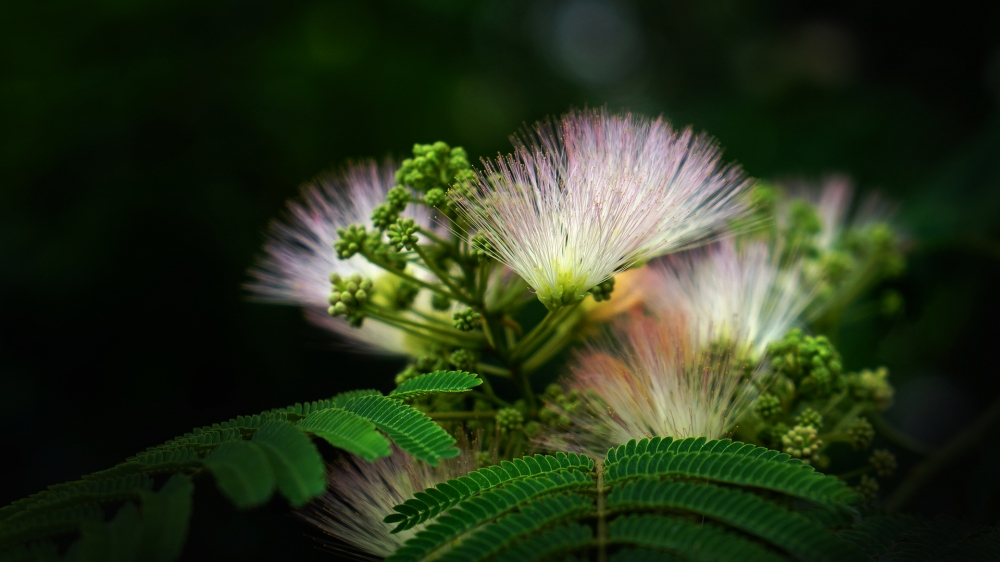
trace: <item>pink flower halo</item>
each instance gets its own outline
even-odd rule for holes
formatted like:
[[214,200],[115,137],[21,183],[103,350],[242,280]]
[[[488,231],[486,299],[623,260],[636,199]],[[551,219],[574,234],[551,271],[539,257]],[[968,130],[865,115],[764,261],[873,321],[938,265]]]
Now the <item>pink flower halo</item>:
[[722,165],[718,145],[707,135],[696,135],[689,129],[677,132],[661,118],[653,120],[628,114],[610,114],[603,110],[571,111],[556,123],[541,123],[527,136],[514,139],[515,153],[487,162],[467,197],[457,199],[457,208],[471,226],[490,241],[494,256],[524,278],[547,307],[554,308],[582,300],[590,289],[615,274],[641,261],[700,244],[717,236],[732,220],[746,211],[742,195],[751,184],[737,165]]
[[[246,286],[257,300],[302,307],[306,318],[312,323],[336,334],[351,342],[351,349],[374,353],[409,354],[427,343],[394,328],[368,319],[360,329],[352,327],[342,318],[332,318],[327,313],[329,295],[331,291],[330,274],[336,273],[346,277],[356,273],[373,280],[375,284],[374,298],[379,299],[379,291],[391,290],[395,281],[385,271],[369,262],[360,254],[347,259],[338,259],[332,245],[340,238],[336,230],[355,224],[370,225],[371,212],[384,201],[393,184],[396,167],[390,159],[380,164],[369,160],[348,165],[343,171],[326,175],[303,187],[300,200],[289,201],[285,218],[271,222],[263,255],[249,273],[254,279]],[[423,227],[432,228],[441,235],[447,236],[447,232],[432,226],[429,212],[424,206],[410,205],[402,215],[413,219]],[[431,274],[419,269],[415,274],[426,279]],[[431,311],[428,301],[426,308]]]
[[[563,383],[570,392],[579,397],[580,403],[573,411],[563,411],[558,405],[548,405],[570,420],[569,426],[550,432],[541,439],[543,445],[552,449],[585,453],[595,458],[602,458],[610,448],[634,439],[657,436],[723,438],[749,409],[764,383],[765,372],[757,366],[746,374],[743,354],[739,353],[741,330],[735,327],[728,328],[730,346],[714,350],[709,344],[715,328],[700,329],[701,320],[681,314],[669,314],[656,319],[634,311],[615,322],[610,337],[600,340],[578,353]],[[710,340],[701,341],[703,332]]]

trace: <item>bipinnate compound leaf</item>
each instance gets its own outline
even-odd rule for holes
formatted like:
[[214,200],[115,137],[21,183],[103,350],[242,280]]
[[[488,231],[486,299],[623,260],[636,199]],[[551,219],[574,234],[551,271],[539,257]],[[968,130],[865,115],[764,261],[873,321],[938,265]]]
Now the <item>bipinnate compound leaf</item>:
[[465,476],[442,483],[415,494],[414,497],[393,508],[396,513],[390,514],[383,520],[387,523],[397,525],[393,532],[408,529],[438,515],[443,511],[466,499],[513,480],[555,473],[569,470],[586,473],[592,472],[595,462],[587,456],[574,453],[567,454],[560,452],[554,456],[537,454],[503,462],[499,465],[488,467],[474,471]]
[[324,464],[323,459],[309,437],[290,423],[285,421],[276,420],[266,424],[257,431],[251,441],[263,450],[274,472],[278,489],[294,507],[300,507],[313,498],[325,492]]
[[655,509],[693,513],[763,539],[778,548],[802,560],[839,562],[845,560],[857,560],[865,558],[857,548],[839,539],[830,531],[818,523],[754,494],[710,484],[648,478],[629,482],[614,489],[608,496],[607,505],[609,510],[623,512]]
[[459,450],[453,446],[456,441],[444,429],[423,413],[397,400],[378,395],[369,395],[351,400],[344,406],[345,410],[352,412],[372,422],[401,448],[415,457],[433,466],[442,458],[451,458],[459,454]]
[[161,562],[170,562],[179,558],[187,536],[192,506],[193,485],[190,477],[182,474],[176,474],[169,479],[158,492],[143,492],[141,520],[141,538],[138,551],[138,560],[147,560]]
[[355,413],[339,408],[329,408],[312,413],[297,424],[297,428],[322,438],[334,446],[348,451],[370,462],[391,454],[390,442],[377,430],[373,422]]
[[710,523],[697,523],[678,517],[653,514],[620,516],[608,524],[608,542],[665,551],[686,560],[706,560],[752,562],[781,562],[789,559],[760,545]]
[[252,441],[227,441],[218,447],[205,459],[204,464],[214,475],[220,491],[238,507],[244,509],[261,505],[269,500],[276,486],[276,481],[274,471],[263,449]]
[[497,519],[493,524],[480,527],[438,558],[438,562],[470,562],[484,560],[498,553],[505,545],[545,527],[559,523],[574,516],[588,512],[593,508],[594,499],[571,493],[547,496],[537,501],[523,505],[520,511]]
[[483,382],[478,376],[462,371],[436,371],[415,377],[404,382],[388,395],[392,398],[402,400],[430,394],[462,392],[469,390],[479,385]]
[[[588,474],[577,471],[564,471],[511,480],[499,487],[487,490],[478,495],[464,501],[437,518],[400,547],[387,561],[396,562],[413,562],[427,558],[462,534],[522,506],[527,502],[559,492],[593,487],[593,478]],[[537,530],[536,526],[525,530]],[[540,525],[536,521],[530,525]]]
[[87,521],[82,524],[80,539],[71,546],[63,560],[69,562],[173,562],[180,557],[187,534],[191,514],[193,485],[189,476],[178,474],[171,477],[158,492],[142,491],[141,508],[130,502],[123,505],[112,520],[107,522],[96,520]]
[[627,455],[616,462],[607,463],[607,482],[612,483],[648,476],[682,477],[699,478],[716,482],[769,490],[806,500],[831,508],[846,508],[861,501],[861,497],[842,480],[816,472],[811,466],[789,461],[786,455],[751,445],[723,440],[705,442],[703,438],[696,440],[685,440],[673,443],[692,442],[690,449],[661,447],[654,452]]

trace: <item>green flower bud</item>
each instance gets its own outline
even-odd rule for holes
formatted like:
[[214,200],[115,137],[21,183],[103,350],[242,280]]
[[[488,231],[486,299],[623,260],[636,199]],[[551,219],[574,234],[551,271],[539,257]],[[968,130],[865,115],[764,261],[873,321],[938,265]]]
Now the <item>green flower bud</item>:
[[818,439],[817,429],[809,425],[797,425],[782,436],[781,435],[782,451],[793,457],[802,459],[805,464],[819,460],[819,452],[823,445],[822,440]]
[[472,252],[480,263],[483,263],[490,259],[493,251],[493,248],[490,242],[484,236],[476,234],[472,238]]
[[340,259],[347,259],[353,256],[362,249],[366,239],[367,233],[364,226],[356,224],[345,228],[341,228],[337,230],[339,238],[334,244],[334,248],[337,254]]
[[802,411],[796,419],[796,422],[800,425],[808,425],[820,430],[823,425],[823,416],[816,410],[807,407],[806,409]]
[[419,292],[420,288],[416,285],[406,281],[402,281],[398,286],[394,296],[393,305],[399,310],[410,308],[415,300]]
[[894,396],[894,389],[888,380],[889,372],[884,366],[874,370],[865,370],[847,377],[852,397],[859,401],[872,402],[877,409],[884,410],[891,406]]
[[596,302],[600,302],[609,300],[614,289],[615,281],[614,277],[611,277],[598,285],[590,289],[590,293]]
[[387,196],[387,204],[397,211],[397,213],[402,211],[406,207],[410,200],[410,192],[406,187],[398,185],[388,191]]
[[847,433],[850,439],[852,446],[855,450],[862,450],[867,448],[871,443],[875,435],[874,429],[868,420],[863,417],[857,417],[847,429]]
[[779,415],[783,412],[781,401],[779,397],[773,394],[766,393],[759,396],[754,407],[755,410],[761,418],[765,419]]
[[462,348],[454,351],[448,357],[449,363],[457,369],[467,371],[475,371],[476,364],[478,363],[478,356],[474,351]]
[[453,324],[456,329],[463,331],[470,331],[476,327],[481,321],[481,314],[473,309],[466,309],[455,312],[453,315]]
[[373,211],[371,218],[373,225],[380,231],[390,227],[393,224],[399,219],[399,210],[386,203],[377,206]]
[[431,299],[431,305],[434,310],[443,311],[450,309],[452,303],[450,299],[446,296],[436,293],[434,293]]
[[388,227],[388,236],[390,244],[398,251],[404,248],[412,250],[419,241],[415,233],[419,230],[413,219],[407,218],[400,218]]
[[447,206],[449,199],[444,189],[440,188],[434,188],[429,190],[425,196],[425,201],[430,207],[441,208]]
[[524,421],[524,417],[522,413],[516,409],[507,407],[499,410],[496,415],[495,420],[498,428],[501,433],[508,433],[512,431],[520,430]]
[[883,477],[887,477],[892,476],[898,466],[896,459],[893,453],[885,449],[875,449],[869,460],[870,464],[874,467],[878,476]]
[[877,480],[867,475],[862,475],[859,484],[855,489],[858,492],[864,497],[866,502],[871,503],[877,499],[879,491],[879,486]]

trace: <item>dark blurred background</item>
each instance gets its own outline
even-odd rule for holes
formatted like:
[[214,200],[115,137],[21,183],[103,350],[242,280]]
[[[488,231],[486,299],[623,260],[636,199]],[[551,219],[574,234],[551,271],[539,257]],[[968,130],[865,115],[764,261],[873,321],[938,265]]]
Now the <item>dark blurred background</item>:
[[[199,426],[360,386],[388,389],[399,362],[364,359],[338,351],[329,336],[308,326],[294,309],[249,303],[242,288],[268,222],[305,180],[350,158],[406,154],[413,143],[445,140],[478,157],[508,150],[507,135],[531,121],[587,104],[657,114],[710,132],[755,177],[849,173],[863,191],[878,190],[899,204],[900,223],[913,243],[907,275],[888,285],[906,298],[902,316],[858,316],[838,336],[848,368],[888,365],[897,388],[897,402],[887,417],[906,432],[930,444],[942,444],[999,396],[995,329],[1000,308],[1000,170],[1000,4],[993,2],[619,2],[602,0],[457,2],[300,1],[58,1],[0,3],[0,422],[4,427],[2,505],[54,483],[114,465],[130,454]],[[237,514],[204,485],[196,494],[195,524],[185,557],[212,560],[330,559],[313,538],[321,534],[289,515],[280,501],[255,512]],[[940,476],[918,496],[913,509],[996,522],[1000,432],[993,431],[978,452]],[[905,469],[916,457],[900,455]]]

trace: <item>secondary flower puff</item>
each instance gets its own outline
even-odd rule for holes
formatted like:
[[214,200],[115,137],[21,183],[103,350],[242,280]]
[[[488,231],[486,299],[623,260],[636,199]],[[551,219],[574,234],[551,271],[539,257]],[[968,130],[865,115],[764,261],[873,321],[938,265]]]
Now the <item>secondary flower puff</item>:
[[653,313],[659,316],[679,315],[692,320],[689,325],[698,326],[702,333],[692,335],[703,343],[713,343],[708,339],[710,331],[718,338],[731,338],[734,332],[754,358],[760,358],[770,343],[778,340],[799,323],[803,312],[818,292],[815,283],[805,282],[802,273],[803,261],[794,256],[786,260],[786,267],[779,267],[780,248],[763,240],[748,239],[737,241],[727,238],[707,248],[667,257],[658,263],[650,265],[647,277],[647,304]]
[[702,332],[680,315],[658,320],[633,312],[614,324],[612,337],[594,345],[578,355],[564,383],[567,388],[578,392],[581,402],[573,412],[560,412],[570,420],[569,428],[549,434],[543,442],[551,448],[581,452],[601,458],[609,448],[633,439],[656,436],[720,438],[749,408],[756,395],[753,384],[743,384],[743,364],[733,352],[734,347],[712,349],[688,336]]
[[330,535],[342,541],[358,552],[381,558],[387,557],[426,525],[422,524],[396,534],[390,533],[395,526],[383,522],[383,517],[394,512],[391,508],[411,498],[415,494],[445,481],[463,476],[476,469],[475,454],[465,445],[460,456],[443,460],[436,466],[431,466],[394,447],[392,455],[370,463],[355,459],[344,458],[332,466],[328,474],[328,492],[314,505],[301,515]]
[[[363,350],[403,354],[413,349],[414,338],[396,329],[377,322],[368,321],[360,328],[353,328],[342,318],[331,318],[327,312],[331,290],[330,275],[335,272],[345,278],[356,273],[375,281],[375,293],[392,288],[395,279],[359,254],[347,259],[338,259],[332,245],[339,238],[337,230],[351,225],[368,223],[375,207],[384,202],[388,191],[394,184],[395,165],[389,160],[380,165],[372,160],[349,165],[343,172],[323,177],[303,188],[301,201],[291,201],[287,207],[287,219],[271,223],[263,256],[251,271],[254,281],[246,286],[259,299],[268,302],[301,306],[308,321],[361,345]],[[429,226],[430,219],[424,207],[410,206],[404,214],[423,226]]]
[[515,153],[488,163],[469,193],[456,202],[467,223],[490,241],[494,256],[524,278],[547,307],[554,308],[583,300],[590,289],[618,272],[646,259],[696,245],[719,232],[728,220],[744,211],[740,195],[749,184],[738,167],[722,165],[718,146],[710,137],[673,129],[661,118],[652,120],[627,114],[613,116],[603,111],[570,112],[557,123],[537,125],[532,136],[514,140]]

